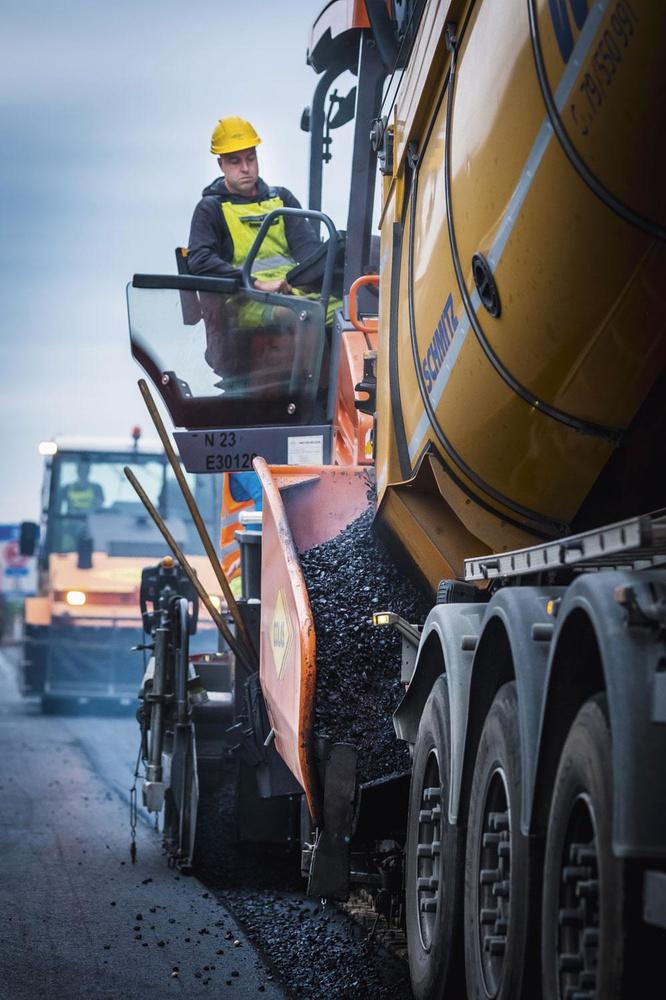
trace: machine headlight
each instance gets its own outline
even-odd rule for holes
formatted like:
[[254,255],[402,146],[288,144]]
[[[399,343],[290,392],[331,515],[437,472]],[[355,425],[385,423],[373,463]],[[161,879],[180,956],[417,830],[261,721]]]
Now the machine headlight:
[[66,592],[65,600],[68,605],[76,607],[83,606],[86,602],[86,596],[85,592],[77,590],[71,590]]
[[381,626],[394,624],[396,616],[394,613],[388,612],[375,612],[372,616],[372,624],[375,626]]

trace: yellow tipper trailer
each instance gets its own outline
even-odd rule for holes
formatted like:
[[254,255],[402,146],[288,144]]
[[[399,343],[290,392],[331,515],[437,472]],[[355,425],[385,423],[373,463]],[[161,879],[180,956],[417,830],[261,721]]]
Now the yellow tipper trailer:
[[[665,358],[664,140],[657,123],[664,121],[666,92],[660,82],[664,10],[661,4],[487,2],[427,4],[384,131],[387,146],[381,224],[381,272],[377,468],[381,518],[413,551],[415,534],[422,538],[419,563],[433,588],[442,576],[460,575],[465,555],[520,547],[610,517],[643,511],[654,501],[644,433],[631,427],[663,390],[660,378]],[[578,521],[576,516],[609,461],[614,465]],[[385,487],[412,480],[418,500],[406,490]]]

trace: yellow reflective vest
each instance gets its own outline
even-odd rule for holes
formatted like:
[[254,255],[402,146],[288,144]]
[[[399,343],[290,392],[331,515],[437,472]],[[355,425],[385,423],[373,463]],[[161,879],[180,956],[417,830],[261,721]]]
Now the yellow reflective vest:
[[[228,201],[222,201],[221,207],[232,241],[234,250],[232,264],[241,269],[253,244],[260,227],[268,213],[284,206],[283,200],[276,195],[259,202],[238,204]],[[284,216],[279,216],[273,222],[266,234],[253,264],[252,277],[267,281],[279,278],[284,278],[297,262],[291,255],[286,233]],[[332,323],[334,310],[342,305],[341,300],[330,297],[327,310],[326,324]],[[315,300],[319,300],[319,295],[294,288],[293,294]]]
[[72,514],[90,512],[100,505],[102,501],[100,487],[95,484],[89,484],[85,486],[79,486],[76,484],[69,484],[65,489],[65,500],[67,504],[67,513]]
[[[242,267],[249,253],[258,231],[267,214],[275,209],[284,207],[284,201],[278,197],[272,197],[261,202],[237,204],[224,201],[221,206],[228,229],[232,239],[234,250],[232,263],[238,268]],[[279,216],[273,222],[263,241],[253,265],[253,277],[268,280],[285,277],[292,267],[297,263],[291,255],[286,233],[284,216]]]

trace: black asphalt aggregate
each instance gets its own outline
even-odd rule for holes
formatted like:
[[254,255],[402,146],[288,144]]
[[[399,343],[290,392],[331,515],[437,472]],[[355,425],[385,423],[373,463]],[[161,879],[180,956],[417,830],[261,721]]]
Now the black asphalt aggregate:
[[396,738],[392,716],[405,692],[400,680],[401,664],[401,639],[395,628],[372,626],[373,612],[393,611],[413,624],[422,625],[432,604],[396,567],[372,527],[373,510],[369,509],[332,539],[301,554],[300,560],[314,617],[317,649],[316,731],[334,742],[349,742],[358,749],[358,778],[363,782],[410,770],[408,746]]

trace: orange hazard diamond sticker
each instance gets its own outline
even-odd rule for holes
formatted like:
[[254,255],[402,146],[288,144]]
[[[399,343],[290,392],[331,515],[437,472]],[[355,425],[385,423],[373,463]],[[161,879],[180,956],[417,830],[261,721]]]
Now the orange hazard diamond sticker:
[[271,623],[270,639],[273,652],[273,658],[278,678],[281,678],[291,637],[291,628],[284,595],[281,588],[278,593]]

